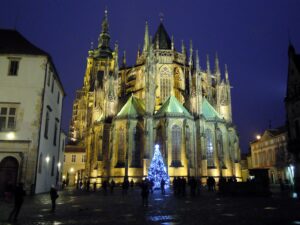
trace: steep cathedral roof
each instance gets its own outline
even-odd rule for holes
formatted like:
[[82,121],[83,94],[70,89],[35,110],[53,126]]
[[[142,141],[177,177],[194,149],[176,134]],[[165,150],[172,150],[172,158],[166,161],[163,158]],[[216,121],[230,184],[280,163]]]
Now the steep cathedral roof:
[[153,43],[155,47],[158,40],[159,43],[159,49],[171,49],[171,40],[165,28],[164,27],[162,22],[161,22],[157,30],[153,39]]
[[182,116],[192,118],[192,116],[188,111],[174,96],[170,96],[161,107],[157,112],[155,115],[156,117],[171,116]]
[[206,119],[209,119],[216,118],[216,117],[220,119],[223,118],[220,115],[213,107],[204,97],[202,103],[202,108],[203,114]]
[[133,96],[131,96],[127,101],[120,111],[117,115],[116,117],[117,119],[126,118],[136,118],[145,114],[145,109],[143,102],[139,99]]

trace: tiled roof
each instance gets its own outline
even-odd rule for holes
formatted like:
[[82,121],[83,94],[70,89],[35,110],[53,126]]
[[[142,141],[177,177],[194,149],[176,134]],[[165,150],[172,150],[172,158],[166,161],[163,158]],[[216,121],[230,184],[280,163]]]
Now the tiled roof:
[[133,96],[131,96],[127,101],[118,114],[116,118],[136,118],[145,114],[145,107],[142,101],[139,99]]
[[157,112],[155,115],[156,117],[169,116],[182,116],[189,117],[191,118],[192,116],[188,111],[174,96],[170,96],[161,107]]
[[42,50],[37,47],[31,43],[18,32],[18,31],[14,30],[0,29],[0,54],[19,54],[40,55],[44,55],[49,56],[49,54]]
[[86,148],[77,146],[73,145],[75,146],[71,145],[67,145],[65,148],[65,152],[68,153],[78,153],[82,152],[83,154],[85,151],[85,149]]
[[212,119],[217,118],[221,119],[222,118],[221,116],[208,101],[204,98],[202,102],[202,108],[203,114],[206,119]]
[[171,49],[171,40],[167,32],[162,23],[161,22],[156,32],[154,37],[153,38],[153,43],[155,47],[158,39],[159,42],[159,49]]

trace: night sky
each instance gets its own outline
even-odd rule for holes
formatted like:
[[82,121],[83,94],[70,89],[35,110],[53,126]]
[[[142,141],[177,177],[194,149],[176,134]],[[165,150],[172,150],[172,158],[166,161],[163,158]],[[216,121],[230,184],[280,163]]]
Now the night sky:
[[233,88],[232,93],[233,120],[239,132],[242,151],[248,152],[249,141],[253,140],[254,136],[269,127],[270,119],[273,128],[284,124],[285,120],[284,103],[287,75],[287,51],[289,39],[295,45],[296,51],[300,53],[300,0],[254,0],[250,1],[228,0],[185,1],[181,0],[153,0],[149,1],[141,0],[120,1],[78,0],[1,0],[0,9],[0,28],[15,28],[36,45],[51,54],[58,71],[67,95],[64,102],[63,119],[63,128],[67,133],[71,115],[73,102],[76,90],[82,86],[86,63],[87,52],[93,41],[95,47],[101,28],[101,23],[106,5],[108,10],[111,39],[111,48],[118,40],[120,53],[126,49],[127,57],[127,64],[132,65],[135,61],[139,43],[142,47],[145,23],[146,19],[149,24],[150,34],[154,34],[159,24],[160,13],[164,14],[164,25],[170,36],[174,35],[176,49],[181,50],[181,39],[188,45],[191,38],[195,49],[199,50],[201,67],[205,69],[206,54],[210,55],[211,65],[213,69],[214,55],[218,52],[222,73],[224,72],[224,63],[228,64],[230,82]]

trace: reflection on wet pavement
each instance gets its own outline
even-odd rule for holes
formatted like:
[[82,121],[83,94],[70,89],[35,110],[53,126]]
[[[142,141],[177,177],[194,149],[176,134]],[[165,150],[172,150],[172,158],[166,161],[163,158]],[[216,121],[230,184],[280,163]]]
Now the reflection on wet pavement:
[[278,208],[273,207],[266,207],[263,209],[268,210],[274,210]]
[[160,216],[150,216],[149,219],[154,222],[165,221],[171,221],[176,219],[176,216],[170,215],[162,215]]
[[225,216],[231,217],[235,216],[235,214],[227,213],[223,214],[220,215]]

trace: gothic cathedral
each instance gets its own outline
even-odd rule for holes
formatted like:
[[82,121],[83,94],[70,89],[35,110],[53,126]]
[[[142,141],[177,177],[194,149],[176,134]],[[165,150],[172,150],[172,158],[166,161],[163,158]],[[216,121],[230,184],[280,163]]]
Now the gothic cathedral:
[[111,50],[107,10],[105,14],[102,24],[102,30],[98,40],[98,46],[88,51],[87,65],[85,74],[83,87],[76,92],[70,129],[70,138],[74,144],[82,146],[86,149],[87,159],[85,176],[99,180],[112,178],[119,183],[125,176],[138,181],[146,176],[154,153],[154,146],[158,145],[164,160],[167,172],[171,178],[177,176],[195,176],[204,178],[211,176],[217,178],[221,176],[232,176],[241,177],[239,140],[236,129],[232,122],[230,84],[226,65],[224,79],[221,75],[218,58],[215,58],[215,69],[211,71],[208,56],[206,70],[200,67],[198,52],[194,50],[190,41],[189,54],[182,42],[181,53],[175,49],[173,37],[171,39],[161,21],[154,36],[150,38],[148,26],[146,22],[143,48],[138,51],[135,65],[127,66],[125,52],[119,65],[118,44]]

